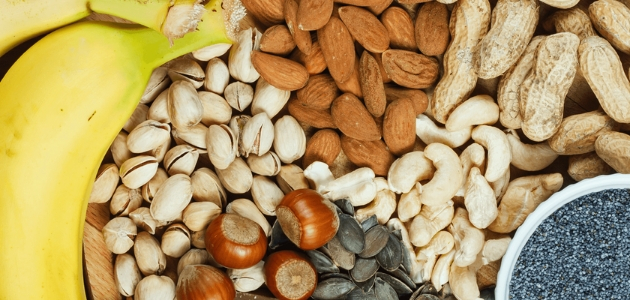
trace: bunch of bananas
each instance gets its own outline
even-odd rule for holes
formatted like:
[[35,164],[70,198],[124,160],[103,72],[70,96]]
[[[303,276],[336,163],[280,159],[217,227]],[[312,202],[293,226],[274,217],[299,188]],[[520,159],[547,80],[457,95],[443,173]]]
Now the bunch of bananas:
[[[167,12],[172,9],[170,0],[129,1],[125,0],[1,0],[0,5],[0,55],[28,38],[60,26],[64,26],[48,34],[32,46],[19,58],[0,82],[0,279],[0,300],[29,299],[85,299],[82,271],[82,234],[88,199],[98,167],[112,141],[136,107],[153,69],[170,60],[197,49],[216,43],[231,43],[225,32],[220,0],[211,0],[199,11],[201,20],[193,31],[178,39],[162,26],[168,22]],[[66,25],[87,15],[91,11],[99,11],[128,19],[138,24],[124,24],[84,21]]]

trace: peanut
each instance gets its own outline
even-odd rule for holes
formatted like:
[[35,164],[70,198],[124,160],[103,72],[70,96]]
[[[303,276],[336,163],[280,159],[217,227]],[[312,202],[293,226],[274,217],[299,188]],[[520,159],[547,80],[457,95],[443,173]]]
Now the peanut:
[[598,156],[596,152],[592,152],[579,155],[574,155],[569,157],[569,164],[567,172],[571,178],[577,181],[580,181],[584,179],[591,178],[601,175],[605,175],[613,173],[614,171],[607,163]]
[[565,118],[562,122],[560,128],[548,141],[549,146],[555,151],[560,154],[568,155],[581,154],[591,152],[595,150],[595,141],[600,134],[612,130],[617,130],[620,126],[602,111],[598,110],[594,111],[575,115]]
[[577,35],[582,40],[587,37],[596,35],[589,17],[585,12],[578,8],[575,7],[567,10],[560,10],[551,15],[543,24],[543,25],[547,31],[564,32],[571,32]]
[[589,15],[591,20],[597,31],[611,43],[617,49],[627,54],[630,54],[630,8],[618,1],[612,0],[599,0],[592,3],[589,7]]
[[620,173],[630,174],[630,135],[623,133],[610,131],[600,135],[595,142],[595,148],[597,155],[615,170]]

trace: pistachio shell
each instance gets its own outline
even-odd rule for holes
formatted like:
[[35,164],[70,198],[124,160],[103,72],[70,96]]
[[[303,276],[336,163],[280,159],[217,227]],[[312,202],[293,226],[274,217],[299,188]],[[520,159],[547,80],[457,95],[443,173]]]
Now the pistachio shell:
[[158,162],[155,157],[147,155],[138,155],[127,160],[120,166],[119,174],[122,180],[123,184],[132,189],[139,188],[150,180],[156,173],[158,166]]
[[126,297],[130,297],[134,295],[135,290],[137,283],[141,280],[142,276],[138,267],[135,259],[132,255],[127,253],[122,253],[124,254],[117,255],[114,264],[114,279],[119,293]]
[[270,216],[276,216],[276,211],[275,213],[276,208],[280,203],[284,197],[284,194],[280,188],[271,180],[267,177],[261,175],[257,175],[253,177],[253,183],[251,189],[252,196],[254,201],[256,205],[263,214]]
[[142,202],[142,198],[140,189],[130,189],[124,185],[119,185],[116,189],[113,195],[109,206],[111,214],[115,216],[127,216],[131,212],[135,210],[141,206]]
[[202,167],[194,171],[191,176],[191,180],[193,193],[192,197],[195,201],[204,202],[212,202],[221,208],[226,204],[227,198],[225,190],[221,184],[219,179],[215,172],[206,167]]
[[170,140],[170,125],[153,120],[147,120],[137,125],[133,130],[129,132],[127,139],[127,148],[133,153],[141,153],[149,151],[156,148],[161,145],[166,141]]
[[178,258],[185,254],[191,247],[191,235],[189,229],[185,226],[181,224],[171,224],[166,230],[162,236],[161,241],[161,248],[164,254],[174,258]]
[[226,100],[230,105],[233,108],[240,112],[246,109],[252,103],[254,95],[254,91],[251,85],[239,81],[235,81],[235,82],[228,84],[224,91],[224,96]]
[[144,278],[137,284],[135,292],[134,300],[168,300],[175,299],[176,292],[176,288],[173,280],[167,276],[150,275]]
[[268,83],[262,76],[257,82],[255,91],[253,97],[253,101],[251,104],[251,111],[253,115],[264,112],[271,118],[274,118],[286,104],[290,98],[291,92],[285,90],[279,89]]
[[198,151],[194,148],[188,145],[179,145],[170,149],[166,154],[164,158],[164,165],[166,170],[169,175],[182,174],[189,175],[193,172],[198,160],[199,155]]
[[119,167],[126,161],[134,155],[128,150],[127,144],[127,140],[128,134],[124,131],[120,131],[113,141],[110,147],[110,151],[115,164]]
[[223,124],[219,125],[210,125],[206,137],[206,144],[210,161],[216,169],[226,169],[234,160],[237,156],[238,138],[230,127]]
[[169,89],[167,103],[168,114],[174,127],[180,129],[193,126],[201,121],[203,116],[203,106],[195,87],[187,81],[179,80],[174,82],[173,82]]
[[149,203],[151,203],[157,191],[157,190],[168,177],[168,175],[163,168],[159,167],[156,172],[156,173],[146,184],[142,186],[141,194],[143,199]]
[[280,159],[276,153],[272,151],[268,151],[268,152],[260,156],[256,155],[249,155],[247,158],[247,163],[253,173],[266,176],[273,176],[277,175],[280,171],[281,167],[281,163]]
[[130,213],[129,216],[136,226],[148,232],[153,235],[156,229],[159,225],[157,221],[151,216],[149,207],[140,207]]
[[102,229],[103,234],[107,248],[111,252],[115,254],[121,254],[126,252],[133,247],[137,232],[137,228],[131,219],[126,217],[115,217],[108,222]]
[[104,203],[110,200],[114,193],[118,184],[120,178],[119,173],[118,167],[114,164],[104,164],[100,166],[95,179],[88,203]]
[[248,292],[256,290],[260,287],[265,283],[264,270],[264,261],[260,261],[255,265],[249,268],[243,269],[228,269],[227,274],[233,282],[236,291],[241,292]]
[[277,120],[274,126],[274,134],[273,145],[276,152],[282,162],[287,164],[291,163],[300,158],[304,155],[306,147],[306,137],[304,131],[296,119],[290,115],[286,115]]
[[166,89],[159,94],[153,102],[149,108],[148,115],[147,113],[147,118],[153,120],[164,123],[171,123],[170,117],[168,111],[168,99],[169,89]]
[[226,208],[226,213],[234,213],[251,220],[259,224],[267,236],[270,236],[271,232],[271,226],[265,217],[258,208],[254,202],[248,199],[240,198],[241,199],[236,199],[229,203]]
[[221,212],[221,208],[216,204],[212,202],[192,202],[183,210],[183,222],[190,230],[195,231],[200,231],[209,225],[211,221],[215,219]]
[[279,172],[276,177],[276,180],[281,190],[286,194],[294,190],[309,188],[309,185],[308,181],[304,175],[304,170],[297,165],[293,164],[282,165]]
[[174,139],[178,145],[187,144],[192,147],[203,153],[207,152],[206,138],[208,127],[201,123],[200,123],[184,130],[180,130],[174,129],[172,133]]
[[134,246],[134,255],[138,264],[138,266],[143,275],[147,276],[153,274],[160,274],[166,268],[166,257],[162,250],[158,241],[155,237],[146,232],[139,232]]
[[250,27],[250,28],[240,31],[236,39],[235,44],[231,47],[229,55],[228,64],[230,75],[237,80],[248,83],[256,81],[260,76],[254,67],[251,61],[251,54],[252,50],[258,50],[260,47],[260,40],[263,34],[255,28]]
[[150,77],[144,92],[140,100],[140,103],[145,104],[149,103],[155,100],[158,95],[167,88],[171,81],[167,74],[168,68],[162,66],[154,69]]
[[175,174],[167,179],[158,190],[150,206],[151,214],[156,221],[163,222],[172,221],[180,217],[183,211],[190,202],[192,197],[192,186],[190,177],[184,174]]
[[225,89],[228,84],[230,77],[229,71],[227,65],[222,59],[218,58],[213,58],[208,61],[205,72],[205,77],[204,86],[206,90],[218,94],[223,94]]
[[136,127],[143,122],[147,120],[148,116],[149,107],[147,105],[143,104],[138,104],[130,117],[123,126],[123,130],[130,132]]
[[216,171],[221,183],[227,191],[237,194],[241,194],[245,193],[249,191],[253,183],[253,175],[251,171],[245,162],[241,157],[237,157],[226,169],[217,169]]
[[230,120],[232,116],[232,109],[228,102],[221,96],[211,92],[203,91],[198,92],[200,102],[201,102],[203,110],[202,117],[201,121],[204,125],[209,126],[213,124],[227,124]]
[[200,88],[203,84],[205,77],[205,72],[198,63],[194,60],[187,57],[182,57],[171,62],[168,66],[168,75],[172,81],[176,81],[181,80],[190,82],[196,89]]
[[266,113],[259,113],[251,117],[246,123],[245,123],[239,136],[239,148],[242,156],[246,157],[250,154],[258,155],[262,155],[269,151],[274,141],[274,126],[269,117]]

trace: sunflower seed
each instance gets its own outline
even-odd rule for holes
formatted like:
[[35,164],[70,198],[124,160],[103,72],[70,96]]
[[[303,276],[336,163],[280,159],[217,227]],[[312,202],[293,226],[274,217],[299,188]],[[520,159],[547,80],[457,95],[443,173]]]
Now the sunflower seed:
[[366,292],[359,288],[360,289],[355,289],[349,293],[346,297],[347,300],[378,300],[373,290]]
[[429,282],[425,282],[424,284],[419,287],[418,288],[414,294],[414,295],[429,294],[433,295],[438,296],[438,292],[433,285]]
[[391,275],[400,280],[413,290],[417,289],[415,288],[417,287],[415,283],[405,271],[399,268],[389,273]]
[[400,268],[403,268],[407,275],[410,275],[410,271],[411,271],[413,267],[413,263],[412,258],[409,251],[407,249],[403,248],[402,251],[402,262]]
[[350,280],[339,278],[329,278],[319,283],[316,288],[312,295],[313,299],[318,299],[325,300],[340,299],[344,297],[358,287]]
[[354,268],[350,271],[350,275],[355,282],[363,282],[374,276],[378,270],[379,266],[375,258],[360,258],[360,257],[356,259]]
[[327,279],[334,278],[340,278],[352,281],[351,277],[348,275],[344,273],[328,273],[320,275],[320,278],[322,281]]
[[373,287],[374,287],[374,283],[376,276],[374,275],[367,280],[363,282],[355,282],[356,285],[366,293],[375,291],[374,290]]
[[384,269],[391,272],[399,267],[402,262],[402,245],[400,241],[392,234],[390,234],[387,242],[385,247],[376,255],[376,259],[380,266]]
[[348,215],[354,216],[354,208],[351,203],[348,199],[339,199],[332,202],[345,214],[349,214]]
[[283,231],[277,220],[276,220],[273,225],[271,231],[269,244],[269,248],[271,249],[275,249],[284,244],[290,243],[290,241]]
[[379,224],[378,221],[377,216],[375,215],[373,215],[368,218],[364,220],[361,224],[363,231],[366,232],[373,227]]
[[377,272],[376,276],[376,280],[380,279],[386,282],[395,290],[398,295],[403,295],[412,294],[413,290],[400,280],[388,274],[380,272]]
[[412,295],[409,300],[441,300],[440,298],[434,295],[428,294],[419,294],[417,295]]
[[333,261],[337,266],[343,269],[349,270],[353,268],[355,263],[355,254],[347,250],[341,243],[337,235],[336,235],[322,248],[322,252],[326,253]]
[[306,252],[309,257],[311,262],[314,266],[318,273],[339,273],[339,269],[330,258],[323,253],[319,251],[315,250],[311,250]]
[[389,232],[386,227],[380,225],[370,228],[365,234],[365,247],[363,251],[358,255],[363,258],[372,257],[376,255],[383,250],[388,242],[389,236]]
[[396,292],[392,286],[391,286],[386,282],[380,278],[377,277],[375,280],[375,285],[374,289],[375,289],[376,298],[379,300],[394,300],[398,299],[398,296]]
[[482,290],[480,294],[480,298],[484,300],[495,300],[494,288],[487,288],[483,290]]
[[339,240],[344,247],[349,251],[354,253],[358,253],[362,252],[365,246],[365,234],[362,229],[360,225],[356,219],[348,215],[344,214],[339,214],[339,227],[337,233]]
[[398,238],[398,240],[402,240],[402,234],[400,229],[397,229],[390,232],[394,235],[394,236]]

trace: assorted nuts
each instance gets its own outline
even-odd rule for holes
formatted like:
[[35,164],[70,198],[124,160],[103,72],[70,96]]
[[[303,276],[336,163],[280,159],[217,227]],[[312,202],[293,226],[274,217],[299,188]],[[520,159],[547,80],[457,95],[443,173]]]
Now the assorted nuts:
[[[423,1],[350,0],[286,1],[242,0],[242,4],[260,25],[238,32],[234,45],[221,44],[196,51],[154,70],[136,111],[113,141],[108,155],[97,172],[89,203],[108,205],[112,217],[102,230],[107,249],[115,255],[115,281],[120,295],[142,299],[197,299],[209,292],[221,299],[233,299],[237,293],[267,288],[277,299],[478,299],[494,286],[500,262],[511,240],[510,236],[536,207],[568,183],[552,164],[560,159],[568,160],[567,176],[576,181],[614,172],[630,173],[630,74],[626,74],[630,55],[630,8],[615,0],[596,0],[585,10],[574,0],[543,0],[552,10],[541,13],[543,7],[534,0],[498,1],[493,8],[487,0]],[[578,81],[592,89],[594,109],[577,113],[565,109],[566,99]],[[536,31],[539,21],[546,32]]]

